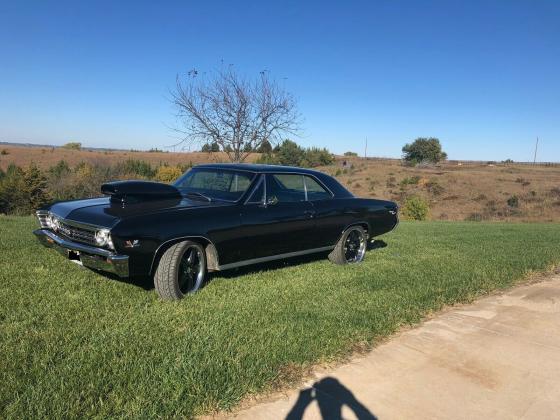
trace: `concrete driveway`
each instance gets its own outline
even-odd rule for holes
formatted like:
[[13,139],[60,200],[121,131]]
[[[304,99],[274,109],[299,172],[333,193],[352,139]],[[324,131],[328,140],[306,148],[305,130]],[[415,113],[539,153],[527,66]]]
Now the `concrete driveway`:
[[301,389],[288,392],[229,416],[241,419],[319,419],[323,418],[396,419],[463,419],[482,418],[505,419],[560,419],[560,274],[545,281],[517,288],[502,295],[484,298],[471,305],[458,307],[445,311],[418,327],[400,334],[363,357],[330,371],[320,372]]

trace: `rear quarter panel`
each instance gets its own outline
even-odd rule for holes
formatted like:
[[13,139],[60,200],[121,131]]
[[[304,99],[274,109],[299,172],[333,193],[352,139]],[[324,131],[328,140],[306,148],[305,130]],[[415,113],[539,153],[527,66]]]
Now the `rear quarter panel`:
[[389,213],[397,210],[397,205],[393,202],[381,200],[350,197],[338,199],[315,201],[313,204],[316,211],[317,234],[320,241],[323,245],[334,245],[337,241],[344,230],[351,225],[363,224],[368,226],[368,231],[370,238],[387,232],[394,228],[397,222],[397,215]]

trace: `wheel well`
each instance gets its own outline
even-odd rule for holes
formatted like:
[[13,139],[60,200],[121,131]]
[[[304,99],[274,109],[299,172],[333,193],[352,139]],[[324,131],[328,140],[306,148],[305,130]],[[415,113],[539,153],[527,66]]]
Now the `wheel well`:
[[203,246],[205,250],[207,263],[207,271],[214,271],[218,269],[218,256],[217,251],[213,243],[208,238],[197,236],[191,237],[182,237],[171,240],[164,243],[157,249],[152,262],[150,270],[150,275],[153,275],[163,254],[172,246],[183,241],[190,241],[195,242]]
[[362,222],[357,224],[362,227],[363,227],[366,233],[369,233],[369,226],[366,222]]
[[360,222],[353,223],[347,226],[344,230],[345,231],[350,228],[355,226],[359,226],[363,228],[368,235],[369,231],[369,224],[366,222],[362,222],[364,221]]
[[342,237],[345,231],[352,227],[356,226],[360,226],[361,227],[365,230],[367,237],[368,240],[372,238],[369,237],[369,225],[367,222],[361,221],[362,222],[358,222],[352,223],[346,226],[342,231],[335,244],[339,242]]

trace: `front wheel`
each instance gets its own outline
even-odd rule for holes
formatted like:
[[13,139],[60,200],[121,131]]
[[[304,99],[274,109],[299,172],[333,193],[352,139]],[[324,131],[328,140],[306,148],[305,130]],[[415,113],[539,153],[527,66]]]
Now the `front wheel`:
[[169,300],[175,300],[180,299],[187,294],[197,291],[203,283],[206,275],[206,256],[204,248],[198,243],[190,241],[183,241],[172,246],[164,252],[160,260],[154,276],[154,285],[158,294],[162,299]]
[[358,263],[364,260],[367,244],[367,235],[364,229],[360,226],[352,226],[345,230],[334,248],[328,257],[330,261],[336,264],[349,264]]

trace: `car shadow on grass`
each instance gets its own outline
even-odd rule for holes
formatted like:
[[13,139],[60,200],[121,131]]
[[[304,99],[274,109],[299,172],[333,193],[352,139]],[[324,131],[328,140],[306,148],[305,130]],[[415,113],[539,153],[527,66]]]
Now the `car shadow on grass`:
[[[230,279],[245,275],[266,271],[271,271],[310,263],[327,259],[329,252],[320,252],[306,255],[277,260],[256,264],[250,265],[228,270],[209,273],[207,283],[211,281],[214,278],[223,278]],[[381,240],[376,240],[373,242],[368,242],[367,249],[369,251],[386,247],[387,243]]]
[[147,291],[153,290],[154,288],[153,278],[149,276],[140,276],[124,278],[112,273],[95,270],[90,268],[84,267],[84,269],[94,272],[94,273],[104,277],[109,280],[117,281],[126,284],[128,284],[139,287]]
[[[208,273],[207,279],[203,287],[207,286],[214,278],[221,278],[232,279],[241,276],[264,271],[271,271],[327,259],[328,252],[318,253],[278,260],[236,268],[224,271],[212,272]],[[122,283],[133,285],[141,288],[147,291],[155,289],[152,276],[143,276],[128,278],[122,278],[114,274],[85,268],[111,280],[118,281]],[[368,242],[367,249],[369,251],[386,247],[387,243],[381,240],[376,240],[373,242]]]
[[342,419],[342,411],[345,406],[352,411],[355,417],[361,420],[375,420],[378,418],[356,398],[352,392],[335,378],[331,377],[326,377],[314,383],[311,387],[301,390],[297,400],[286,417],[286,420],[301,420],[309,406],[316,400],[322,419],[337,420]]

